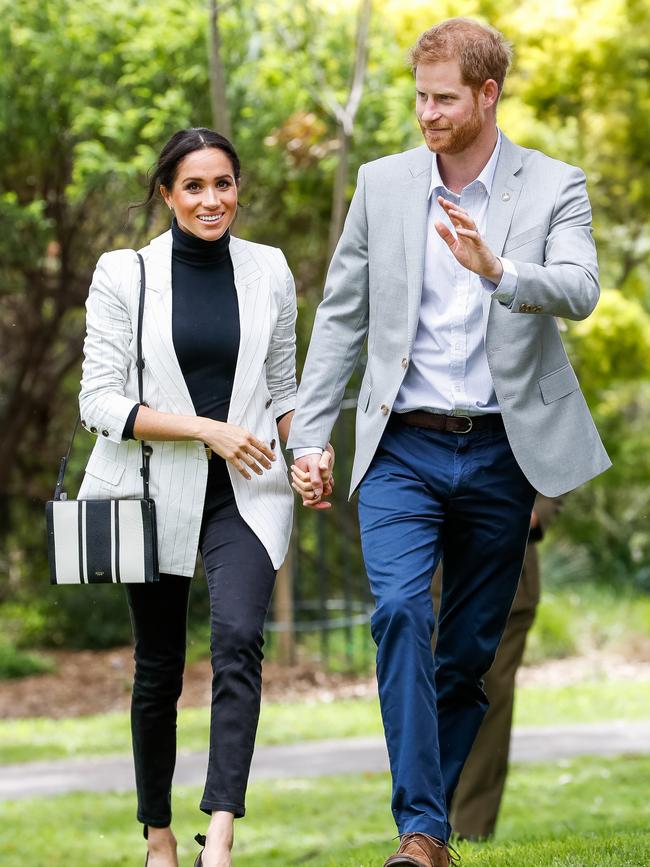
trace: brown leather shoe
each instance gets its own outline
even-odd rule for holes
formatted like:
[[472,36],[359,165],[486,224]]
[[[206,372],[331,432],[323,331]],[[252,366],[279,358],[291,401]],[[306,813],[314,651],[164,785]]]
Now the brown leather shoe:
[[412,832],[402,835],[398,851],[385,861],[384,867],[402,867],[402,865],[411,865],[411,867],[450,867],[452,860],[449,848],[444,842],[425,834]]

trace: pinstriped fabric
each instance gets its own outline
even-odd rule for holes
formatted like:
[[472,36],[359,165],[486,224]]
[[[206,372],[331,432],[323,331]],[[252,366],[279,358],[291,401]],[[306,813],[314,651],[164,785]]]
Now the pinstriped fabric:
[[[95,427],[99,434],[79,495],[80,499],[142,496],[139,443],[121,441],[121,433],[131,408],[137,401],[136,347],[131,322],[136,321],[139,286],[137,260],[133,251],[121,250],[102,255],[98,263],[87,302],[88,334],[85,344],[80,406],[86,429]],[[231,237],[231,253],[239,307],[241,336],[228,421],[246,428],[265,441],[279,440],[275,418],[295,406],[295,284],[282,253],[277,249]],[[190,576],[194,572],[207,478],[207,460],[201,442],[154,443],[151,459],[151,493],[156,502],[161,572]],[[171,232],[166,232],[141,251],[145,261],[147,284],[143,329],[144,397],[151,407],[166,412],[193,415],[195,411],[173,347],[171,311]],[[228,467],[239,512],[264,545],[277,569],[286,555],[290,534],[293,499],[280,447],[272,470],[248,481]]]

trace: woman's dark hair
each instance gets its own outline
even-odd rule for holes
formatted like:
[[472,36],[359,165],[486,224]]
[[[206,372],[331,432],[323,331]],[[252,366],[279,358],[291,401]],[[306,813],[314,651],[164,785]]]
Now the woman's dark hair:
[[171,137],[161,150],[155,167],[149,181],[146,200],[134,207],[144,207],[149,205],[154,198],[160,185],[165,186],[167,190],[171,190],[176,177],[179,164],[184,157],[195,151],[208,148],[215,148],[224,152],[228,157],[232,166],[235,181],[239,182],[241,170],[239,157],[232,143],[224,136],[212,130],[205,128],[190,128],[177,131]]

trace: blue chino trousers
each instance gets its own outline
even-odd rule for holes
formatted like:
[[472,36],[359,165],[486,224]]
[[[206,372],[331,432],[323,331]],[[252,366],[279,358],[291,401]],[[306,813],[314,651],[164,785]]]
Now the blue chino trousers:
[[[399,833],[423,832],[446,842],[451,833],[447,812],[462,769],[488,705],[481,681],[492,663],[507,620],[523,564],[535,492],[516,463],[503,427],[458,435],[406,425],[393,414],[360,489],[359,513],[364,560],[376,606],[370,626],[377,646],[377,673],[380,701],[393,781],[392,809]],[[431,587],[433,573],[441,556],[443,560],[443,585],[435,660],[431,646],[434,623]]]

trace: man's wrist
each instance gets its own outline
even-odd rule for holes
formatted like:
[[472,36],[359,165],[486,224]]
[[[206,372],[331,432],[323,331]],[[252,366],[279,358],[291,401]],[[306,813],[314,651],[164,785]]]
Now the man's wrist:
[[491,268],[480,275],[496,285],[498,285],[502,278],[504,270],[503,265],[499,257],[495,257]]

